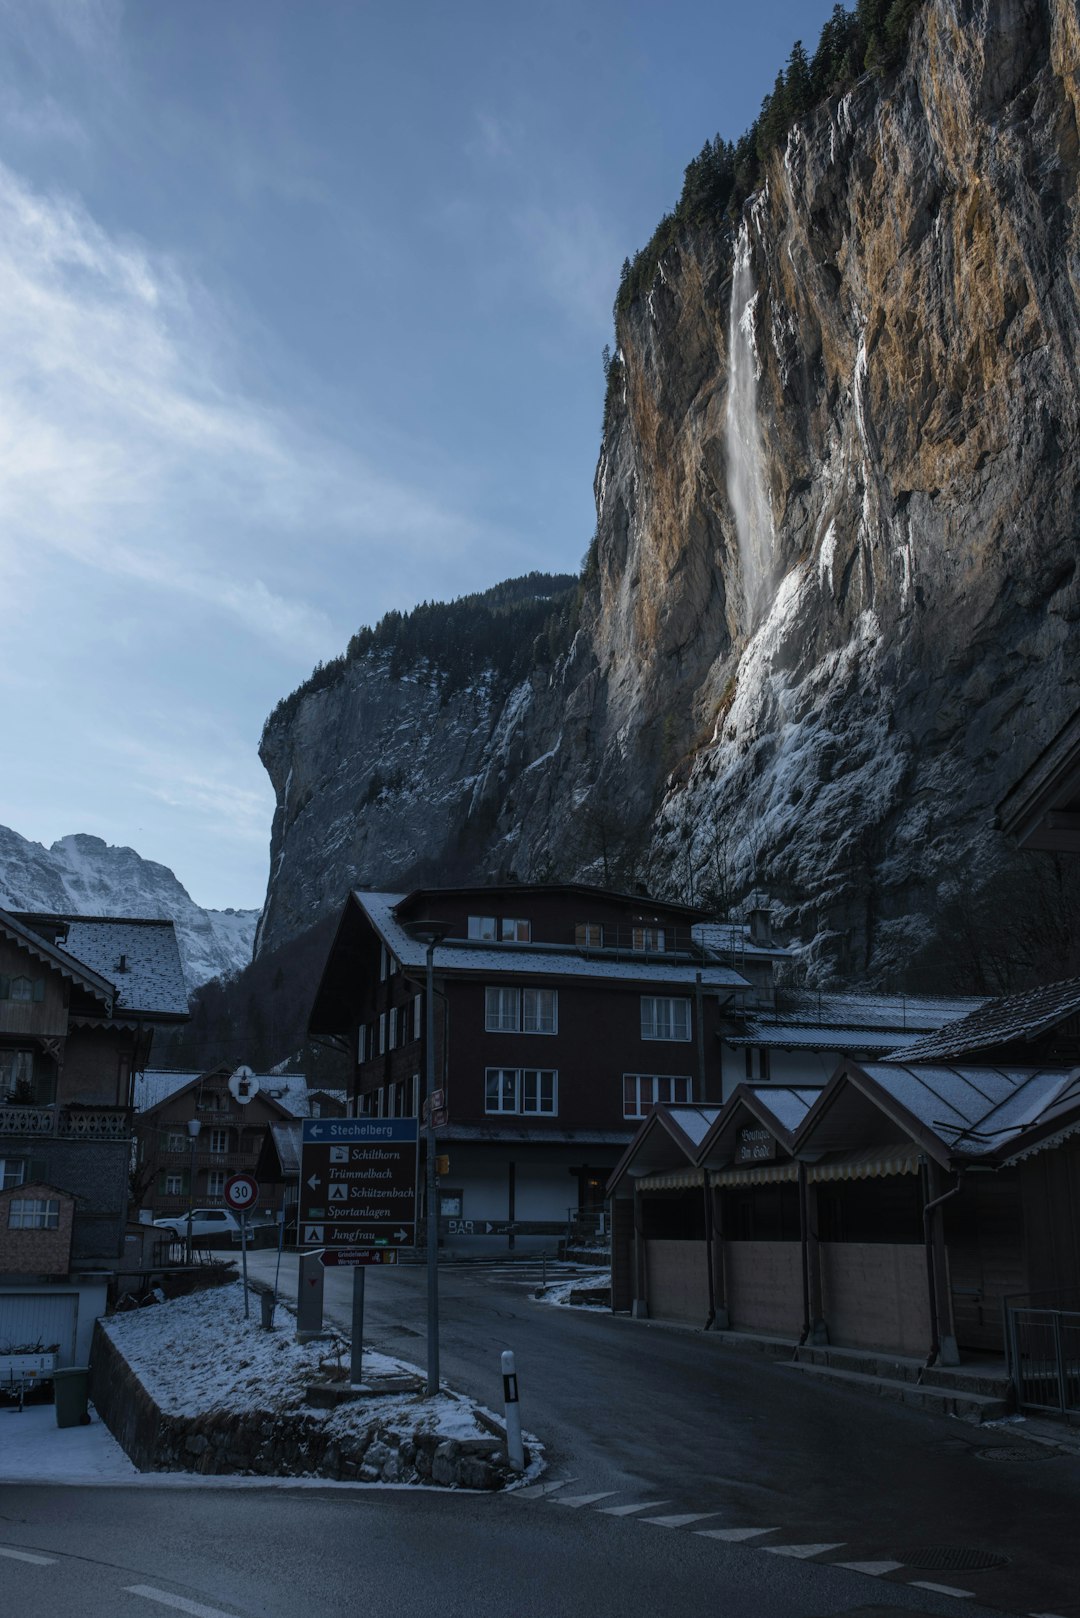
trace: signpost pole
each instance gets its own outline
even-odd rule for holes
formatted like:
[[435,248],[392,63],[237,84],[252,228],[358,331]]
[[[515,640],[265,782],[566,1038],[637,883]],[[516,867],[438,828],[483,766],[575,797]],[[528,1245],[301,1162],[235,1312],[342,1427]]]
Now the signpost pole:
[[427,1263],[428,1334],[427,1353],[427,1393],[429,1397],[437,1395],[439,1388],[438,1212],[437,1200],[433,1095],[435,1084],[434,939],[428,938],[426,949],[426,1061],[425,1090],[427,1102],[426,1133]]
[[362,1363],[365,1287],[366,1268],[359,1264],[353,1271],[352,1322],[350,1373],[350,1382],[354,1387],[362,1382]]
[[244,1295],[244,1317],[246,1321],[249,1317],[249,1294],[247,1256],[247,1212],[245,1208],[240,1210],[242,1267]]

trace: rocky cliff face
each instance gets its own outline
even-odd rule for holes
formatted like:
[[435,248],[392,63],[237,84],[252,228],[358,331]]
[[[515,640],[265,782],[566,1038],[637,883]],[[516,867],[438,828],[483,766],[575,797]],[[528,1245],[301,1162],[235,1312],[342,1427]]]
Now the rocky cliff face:
[[174,920],[187,987],[191,991],[211,978],[231,976],[250,962],[258,912],[249,910],[206,910],[196,905],[170,868],[144,859],[133,849],[108,845],[96,836],[77,834],[61,838],[48,848],[24,838],[10,828],[0,826],[0,908],[17,910]]
[[[307,699],[266,749],[279,800],[265,938],[334,907],[351,881],[399,881],[420,853],[436,858],[474,828],[477,872],[647,880],[655,888],[728,902],[765,885],[789,928],[814,942],[819,969],[893,978],[932,935],[943,898],[985,879],[1009,854],[993,829],[993,805],[1077,704],[1080,207],[1077,110],[1080,27],[1072,0],[928,0],[915,22],[906,67],[884,81],[868,77],[797,126],[738,222],[687,233],[661,260],[652,289],[619,315],[620,378],[597,468],[598,541],[576,637],[562,659],[504,694],[479,687],[437,713],[424,699],[424,680],[391,682],[373,661],[340,686]],[[388,759],[412,760],[411,798],[364,798],[364,783]]]

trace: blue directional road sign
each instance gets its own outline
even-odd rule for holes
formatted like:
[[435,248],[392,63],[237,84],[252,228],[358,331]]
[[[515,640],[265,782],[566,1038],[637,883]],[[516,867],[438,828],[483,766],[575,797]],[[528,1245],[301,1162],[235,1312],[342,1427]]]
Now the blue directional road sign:
[[373,1247],[398,1247],[416,1244],[418,1163],[418,1121],[414,1118],[380,1119],[306,1119],[302,1126],[298,1240],[300,1247],[317,1247],[345,1252]]

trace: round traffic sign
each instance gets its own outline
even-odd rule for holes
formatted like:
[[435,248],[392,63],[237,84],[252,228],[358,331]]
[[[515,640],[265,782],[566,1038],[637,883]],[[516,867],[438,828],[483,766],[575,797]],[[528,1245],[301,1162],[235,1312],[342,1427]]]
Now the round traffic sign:
[[252,1175],[241,1173],[231,1177],[224,1185],[224,1198],[228,1207],[235,1211],[244,1211],[252,1208],[257,1204],[259,1193],[258,1184]]

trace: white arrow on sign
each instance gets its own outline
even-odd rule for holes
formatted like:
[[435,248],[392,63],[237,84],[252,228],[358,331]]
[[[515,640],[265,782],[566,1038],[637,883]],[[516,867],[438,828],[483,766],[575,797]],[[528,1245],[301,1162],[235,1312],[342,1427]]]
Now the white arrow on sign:
[[314,1175],[307,1181],[307,1185],[313,1190],[317,1190],[321,1184],[321,1180],[318,1176]]
[[310,1138],[317,1139],[321,1139],[323,1134],[323,1130],[321,1125],[314,1125],[309,1132]]
[[406,1230],[402,1229],[396,1233],[396,1238],[400,1241],[406,1240],[408,1233]]

